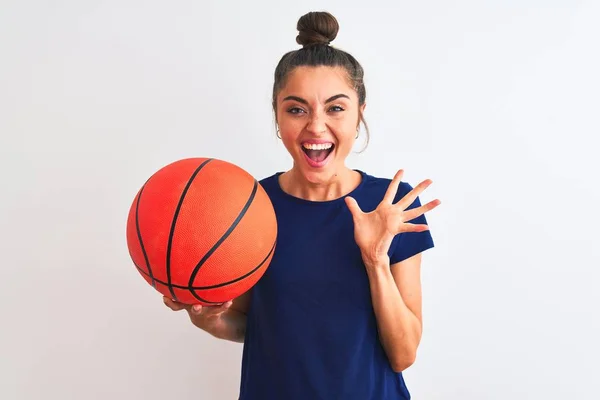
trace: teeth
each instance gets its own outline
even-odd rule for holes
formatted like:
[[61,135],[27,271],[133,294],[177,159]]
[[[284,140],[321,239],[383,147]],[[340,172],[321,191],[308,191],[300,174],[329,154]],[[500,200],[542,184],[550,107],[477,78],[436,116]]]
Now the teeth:
[[303,147],[310,150],[326,150],[332,147],[333,143],[313,144],[305,143],[304,142]]

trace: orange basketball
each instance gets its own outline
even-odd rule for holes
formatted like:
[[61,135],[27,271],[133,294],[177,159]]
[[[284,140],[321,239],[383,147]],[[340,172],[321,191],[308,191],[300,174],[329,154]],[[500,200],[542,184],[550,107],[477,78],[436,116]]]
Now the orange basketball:
[[137,193],[128,214],[126,234],[129,253],[137,269],[146,281],[162,294],[182,303],[212,305],[222,303],[235,298],[247,291],[262,277],[272,258],[276,243],[277,229],[275,213],[271,202],[263,188],[249,173],[237,166],[221,160],[206,158],[191,158],[174,162],[160,169],[150,177]]

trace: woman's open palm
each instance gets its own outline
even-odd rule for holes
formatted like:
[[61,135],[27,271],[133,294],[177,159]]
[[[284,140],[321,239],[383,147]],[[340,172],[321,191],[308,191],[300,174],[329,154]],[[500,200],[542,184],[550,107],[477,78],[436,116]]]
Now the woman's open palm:
[[427,224],[415,224],[408,222],[420,216],[438,206],[441,202],[435,199],[422,206],[406,210],[415,200],[432,182],[428,179],[423,181],[396,203],[393,203],[403,176],[404,170],[399,170],[390,183],[382,201],[375,210],[367,213],[362,211],[355,199],[346,196],[346,203],[353,217],[355,240],[360,249],[365,262],[376,262],[385,258],[395,235],[406,232],[419,232],[428,230]]

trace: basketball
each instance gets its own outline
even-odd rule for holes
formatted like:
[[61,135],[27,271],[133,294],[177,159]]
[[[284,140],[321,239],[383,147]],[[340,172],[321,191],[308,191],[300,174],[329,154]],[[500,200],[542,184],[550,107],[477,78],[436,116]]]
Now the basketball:
[[229,162],[211,158],[190,158],[177,161],[163,167],[153,174],[138,191],[131,205],[127,219],[126,236],[129,253],[133,263],[141,275],[152,287],[165,296],[186,304],[216,305],[234,299],[247,291],[259,281],[270,263],[276,246],[277,227],[275,214],[271,201],[258,181],[245,170]]

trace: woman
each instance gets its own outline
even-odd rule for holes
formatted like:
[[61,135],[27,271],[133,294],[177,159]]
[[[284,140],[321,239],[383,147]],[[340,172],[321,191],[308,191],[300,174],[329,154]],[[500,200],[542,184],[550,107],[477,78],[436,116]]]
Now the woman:
[[418,196],[432,181],[426,180],[414,188],[402,180],[402,170],[392,180],[379,178],[345,166],[346,159],[359,135],[366,97],[362,67],[351,55],[330,46],[338,31],[337,19],[326,12],[313,12],[302,16],[298,22],[298,42],[303,48],[284,55],[276,68],[273,92],[273,105],[280,139],[294,160],[290,171],[277,173],[261,181],[273,204],[278,220],[278,244],[271,263],[263,277],[249,292],[219,307],[187,306],[165,298],[165,303],[173,310],[186,309],[195,325],[218,338],[244,343],[240,396],[241,400],[384,399],[410,399],[401,372],[414,362],[421,335],[420,253],[434,245],[423,214],[440,204],[437,199],[421,207]]

